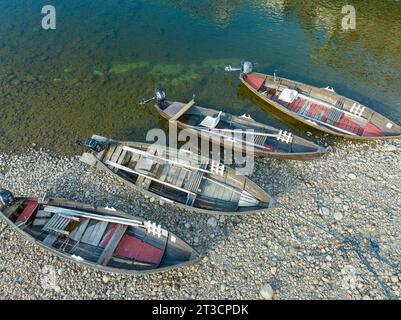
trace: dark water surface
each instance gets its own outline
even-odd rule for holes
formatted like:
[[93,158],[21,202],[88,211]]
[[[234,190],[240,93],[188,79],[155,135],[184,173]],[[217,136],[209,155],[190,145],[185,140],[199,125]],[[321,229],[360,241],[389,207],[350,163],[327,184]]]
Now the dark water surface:
[[[61,153],[72,153],[74,149],[70,142],[96,133],[120,139],[143,140],[148,129],[165,125],[150,105],[145,107],[137,105],[141,98],[151,95],[153,87],[163,86],[171,99],[187,101],[196,93],[198,105],[211,106],[237,114],[249,113],[262,122],[284,128],[289,127],[299,133],[306,130],[278,115],[263,111],[239,82],[237,75],[221,72],[225,64],[238,64],[243,58],[258,62],[257,71],[269,73],[276,71],[278,75],[320,86],[334,85],[337,92],[358,100],[401,124],[401,1],[347,0],[306,0],[302,1],[278,0],[231,1],[203,0],[182,1],[176,0],[0,0],[0,149],[22,150],[34,143]],[[47,4],[55,5],[57,12],[57,29],[45,31],[41,27],[41,8]],[[347,4],[353,4],[357,11],[357,30],[343,31],[341,25],[342,18],[341,7]]]

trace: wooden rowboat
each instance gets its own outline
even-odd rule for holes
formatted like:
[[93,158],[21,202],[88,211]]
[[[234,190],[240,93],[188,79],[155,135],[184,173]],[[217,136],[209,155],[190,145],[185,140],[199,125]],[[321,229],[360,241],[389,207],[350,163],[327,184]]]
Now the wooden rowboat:
[[178,127],[185,129],[206,141],[219,142],[223,147],[225,143],[234,149],[234,152],[251,154],[257,157],[268,157],[281,159],[304,160],[311,160],[322,156],[326,152],[325,148],[319,146],[305,139],[294,135],[290,132],[285,131],[257,122],[247,115],[240,116],[236,116],[211,109],[194,106],[193,101],[188,104],[177,102],[171,102],[158,99],[155,107],[161,116],[170,121],[174,121]]
[[321,131],[338,136],[354,139],[366,140],[377,139],[396,139],[401,138],[401,127],[380,114],[361,104],[353,100],[340,95],[335,92],[333,88],[319,88],[283,78],[252,72],[252,68],[248,65],[245,72],[241,72],[240,79],[244,85],[261,99],[270,105],[305,124]]
[[10,192],[5,190],[0,190],[0,216],[15,230],[26,238],[59,257],[106,272],[129,274],[144,274],[160,272],[195,263],[199,260],[199,254],[186,243],[173,234],[150,222],[138,217],[118,212],[113,209],[101,208],[60,199],[14,198]]
[[130,142],[121,142],[94,135],[86,145],[91,149],[91,153],[84,153],[80,160],[84,163],[95,166],[116,177],[125,183],[141,191],[144,195],[157,198],[165,202],[172,203],[182,208],[197,212],[214,214],[237,215],[264,212],[273,205],[273,199],[267,193],[247,178],[236,174],[234,170],[212,160],[198,156],[186,150],[180,150],[142,143]]

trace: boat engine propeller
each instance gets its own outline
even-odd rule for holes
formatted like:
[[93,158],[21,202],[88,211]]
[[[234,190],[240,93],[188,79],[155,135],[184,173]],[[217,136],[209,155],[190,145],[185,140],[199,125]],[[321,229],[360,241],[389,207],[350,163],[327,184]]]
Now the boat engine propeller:
[[0,189],[0,210],[1,210],[5,207],[11,206],[14,202],[15,201],[14,198],[13,194],[9,191],[4,189]]
[[152,101],[156,100],[159,104],[163,104],[165,102],[166,98],[166,94],[164,90],[160,88],[156,88],[154,91],[154,95],[155,94],[152,98],[148,99],[142,99],[140,105],[145,105]]
[[225,71],[228,72],[235,72],[239,71],[247,75],[248,74],[252,73],[254,65],[254,64],[248,61],[245,61],[241,63],[241,68],[232,67],[231,65],[225,67]]
[[78,140],[75,142],[77,145],[86,147],[92,150],[92,151],[99,152],[103,151],[105,149],[105,145],[102,143],[94,139],[90,139],[85,143],[84,143],[79,140]]

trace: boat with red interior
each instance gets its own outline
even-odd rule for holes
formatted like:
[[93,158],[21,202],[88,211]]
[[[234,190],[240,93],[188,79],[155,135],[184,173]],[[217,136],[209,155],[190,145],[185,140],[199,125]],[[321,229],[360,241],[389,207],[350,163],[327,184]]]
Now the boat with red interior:
[[119,212],[114,209],[102,208],[61,199],[41,199],[30,197],[15,198],[10,191],[0,189],[0,216],[15,230],[24,237],[61,258],[107,272],[129,274],[144,274],[161,272],[197,262],[200,256],[191,246],[172,233],[151,222],[132,215]]
[[[249,62],[244,62],[241,70],[240,79],[245,86],[262,100],[277,109],[305,124],[321,131],[338,136],[354,139],[368,140],[375,139],[394,139],[401,138],[401,127],[387,118],[364,105],[356,101],[345,97],[335,92],[334,88],[319,88],[299,82],[279,77],[253,72],[253,65]],[[227,66],[226,71],[239,70]]]
[[[281,159],[304,160],[310,160],[318,158],[324,155],[327,150],[314,143],[285,130],[281,130],[256,121],[249,115],[236,116],[228,113],[210,108],[206,108],[195,105],[194,99],[188,103],[184,103],[177,101],[167,101],[165,92],[161,89],[155,89],[155,108],[163,118],[192,134],[208,142],[211,141],[224,147],[228,147],[239,153],[245,153],[259,157],[268,157]],[[151,100],[144,100],[144,103]]]

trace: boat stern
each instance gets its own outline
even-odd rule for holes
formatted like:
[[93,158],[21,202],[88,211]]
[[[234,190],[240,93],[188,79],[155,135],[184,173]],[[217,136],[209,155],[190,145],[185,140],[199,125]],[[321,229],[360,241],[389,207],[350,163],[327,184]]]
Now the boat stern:
[[97,162],[97,160],[95,156],[93,154],[89,153],[83,153],[81,157],[78,159],[82,162],[90,166],[95,166]]

